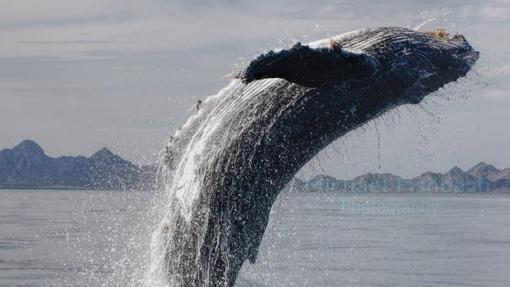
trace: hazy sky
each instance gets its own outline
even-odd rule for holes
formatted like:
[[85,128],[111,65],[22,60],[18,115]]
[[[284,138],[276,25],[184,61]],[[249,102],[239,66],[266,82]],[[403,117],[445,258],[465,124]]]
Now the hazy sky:
[[228,81],[232,72],[258,54],[269,49],[290,45],[298,40],[303,42],[323,38],[358,28],[380,26],[403,26],[413,28],[428,19],[433,19],[422,29],[434,29],[440,25],[452,32],[462,32],[481,53],[481,59],[470,79],[433,95],[421,106],[402,107],[396,112],[372,123],[340,140],[311,165],[313,173],[319,171],[321,166],[334,176],[350,177],[363,172],[392,172],[407,176],[413,176],[424,170],[444,171],[454,165],[466,168],[481,160],[493,163],[500,168],[510,166],[510,47],[510,1],[307,1],[235,1],[91,0],[81,1],[59,0],[0,0],[0,149],[10,147],[27,138],[36,139],[51,156],[66,154],[87,156],[104,146],[137,163],[153,161],[166,140],[188,116],[186,112],[199,99],[215,93]]

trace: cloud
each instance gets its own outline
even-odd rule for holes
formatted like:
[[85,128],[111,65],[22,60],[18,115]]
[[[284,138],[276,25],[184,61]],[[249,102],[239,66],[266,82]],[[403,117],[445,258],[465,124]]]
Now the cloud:
[[486,19],[484,20],[495,21],[510,21],[510,8],[507,3],[505,4],[496,2],[496,4],[488,5],[483,6],[479,11],[480,15]]
[[[40,139],[57,154],[91,152],[111,142],[126,146],[126,156],[134,160],[139,156],[129,151],[136,148],[147,155],[161,147],[165,138],[183,122],[186,116],[183,111],[194,105],[197,99],[217,92],[227,80],[222,77],[260,53],[270,49],[291,45],[295,41],[305,42],[368,26],[402,26],[413,27],[430,18],[439,19],[425,25],[424,29],[433,29],[439,26],[464,33],[482,54],[483,65],[488,71],[482,74],[492,80],[487,91],[477,101],[503,106],[508,97],[510,69],[508,52],[509,4],[504,0],[474,1],[455,0],[403,1],[268,0],[250,1],[148,0],[144,1],[128,0],[0,0],[0,31],[2,38],[0,49],[0,126],[4,136],[0,140],[0,147],[10,146],[24,138]],[[374,148],[357,137],[349,142],[360,150]],[[413,155],[410,160],[399,164],[413,174],[413,162],[418,157]],[[468,121],[470,116],[456,112],[453,106],[450,115],[458,116],[458,122]],[[371,166],[370,156],[360,152],[359,161]],[[416,145],[401,138],[400,142],[412,153]],[[481,114],[494,112],[481,105],[476,107]],[[452,157],[446,152],[438,151],[437,159]],[[389,145],[383,152],[400,154]],[[412,122],[398,133],[415,128]]]
[[495,89],[484,92],[483,94],[485,97],[493,101],[501,101],[499,102],[509,101],[510,99],[510,92],[508,89],[502,90],[504,89]]
[[[40,0],[35,8],[32,0],[6,1],[0,12],[0,29],[4,39],[8,39],[0,47],[0,57],[26,57],[37,56],[80,57],[94,50],[104,50],[122,52],[147,52],[190,49],[198,47],[205,48],[234,40],[240,43],[254,44],[262,48],[273,48],[278,45],[286,45],[293,41],[325,37],[366,26],[395,25],[414,27],[426,18],[433,16],[441,20],[432,25],[442,25],[456,19],[441,17],[448,8],[455,16],[457,11],[467,18],[474,10],[464,8],[471,6],[456,0],[442,5],[440,0],[425,4],[420,2],[396,1],[387,3],[370,1],[325,1],[311,2],[302,0],[292,1],[166,1],[150,0],[146,1],[94,0],[88,1]],[[399,18],[388,17],[394,11],[399,11]],[[283,40],[283,44],[277,40]]]
[[119,15],[130,15],[132,11],[128,1],[112,0],[89,0],[85,1],[73,0],[40,0],[36,1],[26,0],[18,0],[14,1],[6,0],[0,1],[0,27],[4,29],[28,26],[55,26],[66,25],[78,22],[90,22],[112,18]]
[[34,40],[32,41],[20,41],[17,43],[22,44],[43,45],[79,45],[98,44],[107,44],[111,43],[111,41],[101,40],[68,40],[52,41]]

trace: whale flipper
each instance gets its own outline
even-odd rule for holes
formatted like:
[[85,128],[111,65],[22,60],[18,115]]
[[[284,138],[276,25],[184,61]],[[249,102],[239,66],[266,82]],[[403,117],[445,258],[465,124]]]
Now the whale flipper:
[[369,79],[374,73],[376,69],[376,65],[371,57],[365,54],[360,54],[352,53],[332,44],[331,48],[311,48],[298,42],[294,46],[289,49],[283,50],[277,52],[271,51],[261,55],[251,62],[245,70],[241,73],[240,78],[246,83],[267,78],[281,78],[296,84],[307,87],[322,87],[333,86],[344,81],[354,80],[360,81]]

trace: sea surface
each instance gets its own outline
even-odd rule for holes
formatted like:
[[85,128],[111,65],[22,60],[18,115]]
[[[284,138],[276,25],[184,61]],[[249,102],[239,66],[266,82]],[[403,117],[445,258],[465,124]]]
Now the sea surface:
[[[282,194],[274,206],[270,221],[255,264],[245,264],[239,277],[238,286],[489,286],[510,286],[510,196],[493,194],[394,194],[289,193]],[[0,286],[139,286],[147,267],[150,232],[157,219],[150,211],[152,194],[148,192],[12,190],[0,190]]]

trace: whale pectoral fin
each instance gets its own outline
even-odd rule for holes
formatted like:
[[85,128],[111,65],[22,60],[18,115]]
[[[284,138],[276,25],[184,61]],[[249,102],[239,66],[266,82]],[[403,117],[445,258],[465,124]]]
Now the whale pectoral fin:
[[307,46],[298,43],[289,49],[276,52],[271,51],[260,56],[251,62],[248,66],[239,76],[245,83],[267,78],[281,78],[296,84],[309,87],[333,86],[350,79],[358,79],[373,75],[375,68],[373,63],[368,55],[350,53],[339,48],[327,48],[313,49]]

